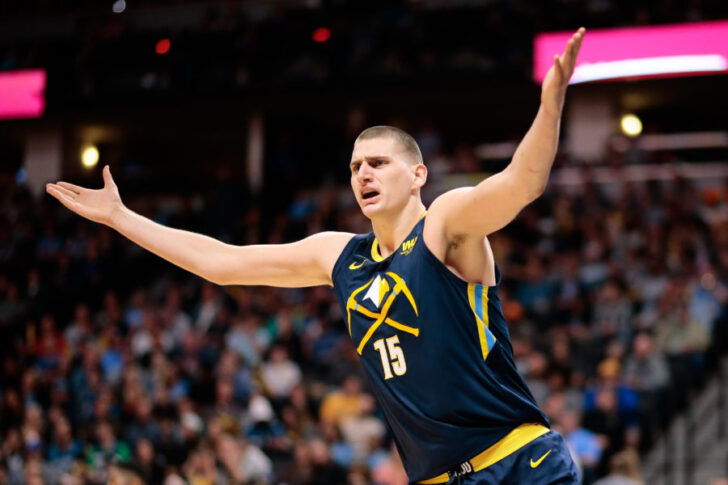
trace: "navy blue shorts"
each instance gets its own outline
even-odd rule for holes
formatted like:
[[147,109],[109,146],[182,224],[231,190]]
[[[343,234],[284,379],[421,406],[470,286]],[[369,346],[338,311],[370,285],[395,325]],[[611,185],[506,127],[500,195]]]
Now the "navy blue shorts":
[[570,454],[565,441],[559,433],[550,431],[512,454],[492,465],[480,471],[451,478],[448,484],[467,485],[557,485],[577,485],[581,483],[578,470]]

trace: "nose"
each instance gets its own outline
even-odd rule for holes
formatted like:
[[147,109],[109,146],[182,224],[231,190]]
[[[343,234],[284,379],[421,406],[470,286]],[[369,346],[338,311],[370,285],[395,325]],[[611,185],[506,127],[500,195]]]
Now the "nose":
[[357,172],[357,178],[361,184],[372,180],[372,168],[366,163],[362,163],[359,168]]

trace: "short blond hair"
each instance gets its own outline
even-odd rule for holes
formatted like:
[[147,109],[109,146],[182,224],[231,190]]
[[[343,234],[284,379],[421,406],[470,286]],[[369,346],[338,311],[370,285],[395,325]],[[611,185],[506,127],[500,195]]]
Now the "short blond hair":
[[384,137],[392,137],[400,144],[403,149],[412,159],[415,164],[423,164],[423,158],[419,147],[415,139],[408,133],[398,128],[384,125],[378,125],[366,129],[359,134],[354,143],[363,140]]

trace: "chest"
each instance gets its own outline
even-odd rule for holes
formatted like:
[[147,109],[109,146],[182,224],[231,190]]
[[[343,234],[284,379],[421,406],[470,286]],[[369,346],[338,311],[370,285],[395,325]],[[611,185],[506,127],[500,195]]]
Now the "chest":
[[348,331],[360,353],[380,327],[394,329],[417,336],[418,332],[422,301],[437,291],[435,287],[435,280],[413,257],[411,261],[395,260],[366,264],[342,284],[340,295],[344,307]]

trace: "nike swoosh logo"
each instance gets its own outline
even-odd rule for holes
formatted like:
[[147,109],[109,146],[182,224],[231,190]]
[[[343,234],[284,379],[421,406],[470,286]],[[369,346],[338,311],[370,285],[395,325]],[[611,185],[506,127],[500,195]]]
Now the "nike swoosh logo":
[[542,462],[551,452],[553,450],[550,450],[544,454],[541,458],[539,458],[535,463],[533,459],[530,460],[530,464],[531,468],[537,468]]
[[350,270],[354,270],[358,269],[364,265],[367,261],[366,259],[357,264],[354,262],[350,264],[349,268]]

